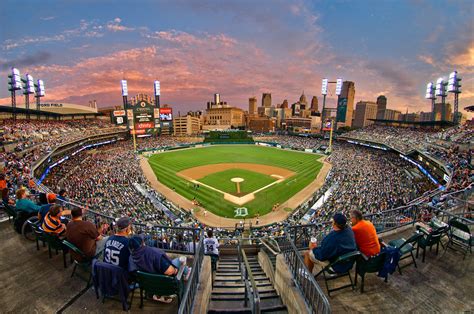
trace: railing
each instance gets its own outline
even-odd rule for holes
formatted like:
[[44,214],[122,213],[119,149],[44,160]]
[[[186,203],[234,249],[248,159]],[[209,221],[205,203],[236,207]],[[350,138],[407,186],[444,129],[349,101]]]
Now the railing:
[[245,295],[245,299],[249,293],[248,298],[251,302],[251,307],[252,313],[256,314],[260,314],[260,297],[258,292],[258,288],[252,273],[245,251],[242,248],[241,251],[244,267],[245,279],[245,284],[247,292]]
[[190,276],[186,284],[183,296],[178,312],[180,314],[187,314],[192,312],[195,298],[197,293],[201,271],[204,252],[203,238],[202,236],[200,241],[199,241],[197,250],[194,256],[194,259]]
[[286,246],[284,244],[285,249],[283,255],[292,274],[296,285],[304,297],[306,305],[311,312],[316,313],[331,313],[331,308],[327,298],[313,276],[309,271],[305,265],[300,253],[288,235]]

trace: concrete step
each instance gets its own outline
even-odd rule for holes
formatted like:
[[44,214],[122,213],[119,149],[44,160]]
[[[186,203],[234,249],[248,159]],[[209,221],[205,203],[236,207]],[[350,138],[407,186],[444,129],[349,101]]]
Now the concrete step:
[[[214,289],[220,288],[227,289],[233,289],[244,288],[244,284],[242,283],[237,283],[220,282],[214,284]],[[262,287],[272,287],[273,289],[273,286],[271,282],[264,282],[260,283],[257,283],[257,288]]]
[[[245,296],[245,294],[244,293],[224,294],[226,295],[212,293],[211,296],[211,300],[244,300]],[[272,291],[267,291],[269,292],[259,292],[260,299],[276,298],[280,298],[279,297],[277,293]]]
[[[225,295],[244,295],[245,291],[244,288],[239,288],[234,291],[229,291],[229,289],[219,289],[221,290],[215,289],[212,292],[213,297],[214,296]],[[258,290],[260,295],[265,295],[269,294],[274,293],[276,294],[276,290],[274,288],[268,289],[268,287],[267,287],[258,288]]]
[[[230,277],[218,278],[214,278],[214,281],[215,283],[220,282],[240,282],[242,278],[240,276],[238,277]],[[265,276],[261,276],[257,277],[254,277],[254,279],[257,283],[260,282],[269,281],[269,278]]]

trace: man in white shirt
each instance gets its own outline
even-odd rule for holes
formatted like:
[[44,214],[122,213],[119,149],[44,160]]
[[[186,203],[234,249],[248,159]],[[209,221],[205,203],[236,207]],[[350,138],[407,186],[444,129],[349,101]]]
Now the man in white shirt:
[[219,245],[218,240],[214,237],[213,236],[213,231],[209,229],[207,233],[208,237],[203,241],[204,245],[204,254],[212,256],[217,257],[219,256],[219,252],[218,249]]

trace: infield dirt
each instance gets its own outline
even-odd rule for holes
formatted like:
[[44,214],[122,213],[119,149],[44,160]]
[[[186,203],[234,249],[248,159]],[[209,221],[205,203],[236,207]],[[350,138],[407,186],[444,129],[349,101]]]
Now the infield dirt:
[[[275,210],[267,214],[263,215],[259,218],[259,225],[262,226],[271,224],[282,221],[292,213],[285,211],[285,207],[295,208],[306,200],[318,189],[322,186],[328,173],[332,165],[325,161],[325,157],[319,158],[323,165],[316,178],[308,185]],[[192,212],[196,207],[192,202],[174,191],[158,181],[155,174],[148,161],[145,157],[140,156],[140,164],[145,176],[148,180],[153,188],[162,194],[170,201],[184,209]],[[233,228],[241,219],[225,218],[214,214],[199,206],[199,211],[194,213],[195,218],[205,225],[215,227],[228,227]],[[256,218],[244,220],[246,223],[251,222],[253,226],[256,226]]]

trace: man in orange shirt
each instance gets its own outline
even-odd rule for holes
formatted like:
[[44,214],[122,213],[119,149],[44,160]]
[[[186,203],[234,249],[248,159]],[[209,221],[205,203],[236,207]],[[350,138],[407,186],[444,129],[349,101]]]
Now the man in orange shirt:
[[373,224],[369,221],[363,219],[362,213],[358,210],[351,210],[351,217],[352,229],[354,233],[356,243],[358,248],[360,252],[369,257],[379,254],[381,248],[375,228]]

